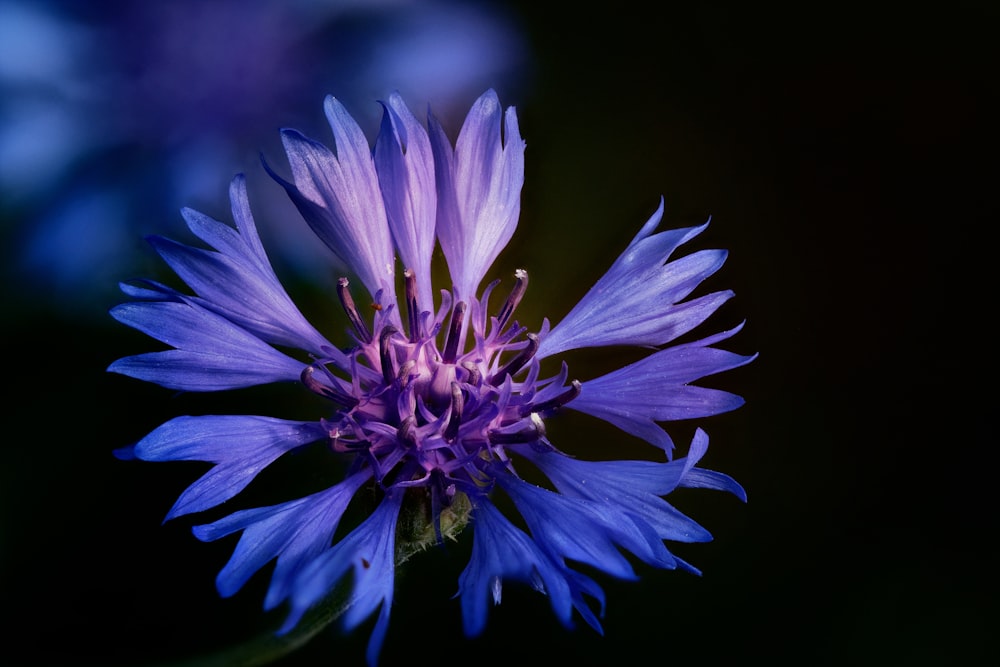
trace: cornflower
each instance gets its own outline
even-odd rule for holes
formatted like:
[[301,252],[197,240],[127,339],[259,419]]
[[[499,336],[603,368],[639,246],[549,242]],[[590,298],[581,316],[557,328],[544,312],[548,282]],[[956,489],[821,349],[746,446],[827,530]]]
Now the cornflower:
[[[352,341],[341,349],[311,325],[292,302],[269,263],[250,212],[244,177],[236,176],[230,190],[234,228],[193,210],[182,211],[190,230],[212,251],[153,236],[151,245],[195,294],[191,296],[151,280],[121,286],[132,301],[112,308],[112,317],[171,346],[168,350],[129,356],[111,363],[111,371],[182,391],[216,391],[289,381],[329,401],[328,410],[310,422],[246,415],[181,416],[162,424],[125,453],[146,461],[199,460],[215,465],[182,493],[166,516],[171,519],[217,507],[244,490],[265,467],[289,452],[318,443],[347,466],[342,481],[318,492],[271,506],[243,509],[192,530],[204,542],[240,533],[233,555],[216,578],[220,595],[232,596],[262,567],[276,560],[263,607],[287,604],[288,614],[278,633],[289,633],[352,572],[354,578],[341,611],[346,630],[379,612],[366,652],[369,664],[376,663],[388,627],[397,563],[469,526],[473,530],[471,559],[457,581],[465,634],[474,637],[486,627],[489,600],[499,605],[504,581],[523,581],[545,593],[560,622],[571,627],[575,613],[600,633],[605,597],[598,583],[574,567],[579,563],[624,580],[638,577],[625,552],[652,567],[698,571],[669,551],[664,541],[707,542],[711,534],[662,498],[681,486],[725,490],[745,500],[744,490],[729,475],[697,467],[709,438],[699,427],[684,458],[672,458],[673,440],[657,422],[708,417],[742,405],[739,395],[691,384],[701,378],[744,365],[754,359],[714,347],[742,327],[666,347],[699,325],[734,294],[727,290],[689,298],[699,284],[724,264],[726,251],[705,249],[672,259],[674,252],[707,226],[659,232],[663,201],[610,269],[558,324],[531,331],[514,317],[528,287],[528,272],[518,269],[504,298],[491,301],[499,281],[479,289],[485,275],[514,232],[519,216],[525,149],[513,107],[504,111],[492,89],[473,104],[454,147],[432,114],[425,130],[396,93],[388,98],[374,149],[340,102],[329,96],[325,105],[337,152],[290,129],[281,132],[292,175],[287,181],[266,165],[318,237],[346,264],[372,300],[371,318],[357,305],[347,276],[336,287]],[[662,450],[664,460],[584,461],[563,453],[546,438],[546,420],[570,408],[604,420]],[[612,345],[652,347],[647,357],[600,377],[579,381],[563,362],[557,373],[543,374],[541,361],[575,349]],[[341,538],[334,540],[348,504],[358,495],[377,498],[373,511]],[[453,287],[432,299],[431,262],[438,243],[447,262]],[[494,502],[496,493],[510,498],[527,532],[506,517]],[[523,478],[531,468],[549,480],[543,488]]]

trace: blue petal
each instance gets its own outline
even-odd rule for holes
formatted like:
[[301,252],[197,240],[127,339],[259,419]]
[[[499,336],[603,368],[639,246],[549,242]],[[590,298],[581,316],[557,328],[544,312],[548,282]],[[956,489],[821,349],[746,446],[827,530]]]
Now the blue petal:
[[208,392],[240,388],[296,379],[298,375],[283,367],[264,367],[259,365],[251,368],[241,365],[246,363],[257,364],[265,363],[257,359],[234,360],[230,358],[205,353],[171,350],[162,352],[149,353],[122,358],[112,363],[107,370],[138,379],[158,384],[166,388],[183,391]]
[[686,474],[679,486],[686,488],[704,488],[729,492],[744,502],[748,502],[746,492],[738,482],[730,476],[723,473],[701,468],[694,468]]
[[167,515],[168,519],[213,507],[233,497],[248,485],[259,472],[282,454],[294,448],[326,437],[326,430],[318,423],[280,420],[266,417],[225,415],[221,416],[183,416],[168,421],[150,433],[135,446],[135,457],[148,461],[196,460],[218,464],[183,492]]
[[641,360],[596,379],[583,382],[580,395],[566,406],[606,420],[627,432],[662,447],[665,441],[653,421],[671,421],[704,417],[733,410],[745,403],[742,398],[729,392],[693,386],[687,384],[703,377],[735,368],[751,362],[757,355],[745,356],[706,346],[719,338],[715,337],[661,350]]
[[132,298],[144,300],[156,300],[183,301],[183,296],[180,292],[158,282],[146,279],[140,279],[129,283],[120,282],[119,287],[123,293]]
[[599,620],[583,596],[586,595],[597,600],[599,607],[599,615],[603,618],[605,611],[605,595],[603,589],[592,579],[578,572],[567,569],[566,573],[572,592],[574,606],[584,619],[596,632],[603,635],[603,629]]
[[499,605],[504,577],[532,584],[547,594],[556,616],[564,626],[570,627],[573,604],[573,595],[563,570],[535,544],[531,538],[508,521],[489,501],[484,499],[473,512],[474,532],[472,553],[468,565],[458,579],[465,635],[471,637],[480,634],[485,627],[487,616],[487,601],[491,597]]
[[[250,212],[244,177],[239,176],[232,182],[230,193],[233,215],[237,225],[237,230],[189,208],[183,214],[191,231],[219,252],[211,252],[191,247],[155,236],[148,240],[177,274],[201,297],[191,300],[224,316],[268,342],[300,348],[324,357],[334,347],[307,322],[288,296],[274,272],[264,252]],[[346,365],[346,359],[338,359]]]
[[256,267],[229,256],[183,245],[167,239],[152,237],[149,241],[168,264],[199,296],[192,301],[231,320],[269,343],[299,348],[320,356],[328,355],[333,346],[307,322],[274,277],[266,274]]
[[337,153],[293,130],[282,130],[282,139],[292,172],[294,184],[282,179],[265,164],[268,171],[286,190],[294,203],[315,233],[357,275],[373,297],[381,289],[389,302],[395,302],[393,249],[382,197],[368,145],[359,127],[335,99],[327,98],[326,109],[337,143]]
[[259,237],[249,205],[245,176],[238,174],[231,183],[229,192],[231,208],[236,227],[235,229],[189,207],[181,210],[189,228],[196,236],[225,255],[233,257],[242,257],[250,261],[263,270],[270,270],[270,264]]
[[375,146],[374,159],[392,237],[403,265],[414,272],[417,284],[418,304],[421,312],[433,312],[433,287],[431,281],[431,261],[435,243],[435,231],[437,204],[433,157],[427,132],[408,109],[398,93],[393,93],[384,109],[381,129]]
[[[460,299],[468,300],[474,297],[479,284],[501,250],[506,246],[516,227],[520,209],[520,195],[524,177],[524,142],[520,136],[516,114],[512,107],[503,113],[496,93],[490,89],[478,99],[469,112],[453,151],[444,131],[433,117],[429,118],[431,144],[434,151],[438,191],[438,209],[437,230],[443,251],[447,259],[452,279]],[[505,130],[501,138],[501,122]]]
[[386,632],[393,598],[395,557],[394,548],[396,523],[403,495],[390,493],[364,522],[337,544],[312,560],[295,578],[292,584],[290,613],[279,633],[286,633],[296,625],[307,610],[330,594],[339,580],[353,567],[353,589],[343,621],[346,630],[353,629],[381,605],[379,616],[368,644],[367,659],[370,666],[376,663]]
[[734,294],[730,291],[720,291],[680,304],[702,281],[717,271],[725,261],[726,252],[719,250],[700,251],[675,261],[667,261],[678,247],[703,231],[707,225],[652,234],[662,217],[663,205],[662,199],[659,207],[625,251],[563,320],[543,338],[537,356],[543,358],[571,349],[611,345],[662,345],[689,331],[701,323]]
[[[241,243],[240,247],[245,246],[248,251],[248,256],[256,257],[262,267],[270,267],[269,261],[257,231],[255,223],[251,213],[247,191],[246,180],[243,175],[238,175],[232,182],[230,188],[230,198],[232,212]],[[225,248],[215,244],[209,238],[200,237],[224,253]]]
[[109,312],[115,319],[177,349],[122,358],[112,363],[107,370],[139,379],[157,383],[172,390],[211,391],[251,386],[273,382],[298,380],[304,364],[278,351],[227,319],[190,302],[137,302],[118,305]]
[[[533,461],[549,478],[561,493],[569,496],[619,504],[623,510],[643,521],[654,530],[659,539],[686,542],[698,542],[711,540],[711,535],[694,521],[680,513],[656,493],[644,490],[628,477],[628,468],[615,466],[610,462],[595,462],[575,460],[555,452],[538,452],[524,448],[518,452]],[[662,477],[661,486],[680,476],[686,464],[684,458],[669,463],[653,464],[659,466]]]
[[611,499],[603,500],[564,496],[522,481],[510,475],[498,476],[498,481],[512,498],[538,544],[557,560],[568,559],[589,565],[620,578],[629,579],[637,578],[630,564],[617,547],[623,547],[648,563],[665,568],[675,568],[675,562],[661,541],[644,521],[637,522],[627,514],[629,508]]
[[661,497],[680,487],[700,487],[729,491],[745,502],[746,495],[742,487],[728,476],[694,467],[707,449],[708,437],[703,430],[697,429],[687,456],[670,462],[624,461],[593,462],[574,459],[555,452],[540,452],[527,446],[513,449],[519,454],[532,461],[552,482],[561,494],[603,502],[613,502],[621,506],[623,510],[640,518],[654,528],[661,539],[685,542],[698,542],[711,540],[710,533],[674,508]]
[[748,501],[747,496],[742,486],[731,477],[725,474],[701,468],[693,467],[707,450],[709,441],[708,434],[702,429],[698,427],[693,438],[686,464],[678,486],[688,488],[705,488],[726,491],[734,495],[744,502]]
[[[262,262],[260,257],[254,252],[247,253],[248,248],[246,243],[235,229],[205,214],[193,209],[184,207],[181,211],[182,216],[190,229],[197,237],[223,254],[230,257],[243,257],[248,255],[255,269],[260,270],[270,266],[266,259]],[[231,195],[239,196],[239,192],[233,193],[233,189],[236,184],[235,179],[231,187]]]
[[194,536],[203,541],[213,541],[238,531],[243,532],[231,558],[220,572],[216,580],[220,595],[228,597],[236,593],[255,573],[276,557],[277,562],[265,601],[265,608],[270,610],[289,596],[293,580],[329,546],[344,511],[360,485],[370,477],[370,470],[354,475],[333,487],[300,499],[273,506],[239,511],[213,523],[193,527]]
[[118,460],[127,461],[136,459],[135,452],[135,445],[131,445],[115,449],[111,452]]

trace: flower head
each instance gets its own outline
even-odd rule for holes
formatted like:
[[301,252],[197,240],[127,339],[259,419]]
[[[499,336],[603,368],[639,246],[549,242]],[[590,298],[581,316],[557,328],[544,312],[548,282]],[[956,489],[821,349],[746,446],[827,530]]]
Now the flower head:
[[[710,534],[663,499],[677,487],[717,488],[746,499],[741,486],[724,474],[695,467],[709,440],[699,428],[685,457],[672,459],[673,441],[657,422],[711,416],[741,406],[741,397],[691,383],[753,360],[713,346],[739,329],[653,351],[638,362],[592,380],[575,379],[564,362],[555,374],[543,373],[542,360],[572,349],[609,345],[664,346],[693,329],[733,295],[728,291],[687,298],[725,259],[724,251],[704,250],[674,259],[673,254],[705,226],[657,233],[662,203],[611,268],[559,324],[531,331],[514,316],[528,288],[528,272],[519,269],[507,292],[497,297],[497,282],[480,289],[487,272],[516,229],[524,171],[524,146],[513,107],[504,111],[492,90],[472,106],[454,147],[432,115],[425,130],[397,95],[390,96],[373,151],[349,113],[332,97],[325,103],[335,142],[334,150],[289,129],[282,134],[292,174],[288,180],[269,167],[318,237],[353,271],[375,307],[371,318],[355,302],[357,287],[341,277],[337,291],[352,342],[335,346],[300,313],[276,278],[254,227],[243,177],[235,178],[230,192],[236,229],[193,211],[183,211],[190,228],[211,251],[153,237],[152,245],[195,294],[189,295],[150,281],[122,287],[135,300],[112,309],[113,317],[168,344],[171,349],[118,359],[109,370],[179,390],[212,391],[289,380],[329,401],[328,409],[313,421],[226,415],[176,417],[135,444],[134,456],[147,461],[202,460],[215,465],[180,496],[167,518],[214,508],[242,491],[260,471],[289,451],[315,443],[349,464],[343,482],[273,506],[241,510],[193,530],[203,541],[241,532],[236,549],[216,580],[221,595],[232,595],[269,562],[276,561],[264,607],[288,603],[287,633],[350,572],[354,582],[343,624],[350,629],[379,610],[367,657],[374,664],[387,630],[396,562],[470,524],[474,532],[471,559],[458,581],[465,632],[474,636],[485,627],[489,599],[499,604],[504,581],[523,581],[545,592],[560,622],[571,625],[574,611],[600,632],[592,602],[603,608],[603,592],[596,582],[573,567],[577,562],[620,578],[637,578],[623,551],[656,568],[696,570],[670,553],[663,541],[704,542]],[[567,408],[598,417],[663,449],[665,460],[587,462],[564,454],[546,438],[546,420]],[[361,488],[373,488],[379,502],[368,518],[334,543],[345,509]],[[439,242],[451,273],[452,289],[433,294],[430,258]],[[494,494],[509,496],[529,532],[517,526],[494,505]],[[551,482],[537,487],[519,474],[531,467]]]

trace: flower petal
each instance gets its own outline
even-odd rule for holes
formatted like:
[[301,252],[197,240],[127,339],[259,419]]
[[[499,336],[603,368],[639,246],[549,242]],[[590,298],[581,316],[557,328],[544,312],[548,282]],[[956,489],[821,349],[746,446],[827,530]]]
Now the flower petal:
[[418,304],[421,312],[433,312],[433,287],[431,281],[431,261],[435,243],[435,221],[437,209],[437,197],[434,173],[434,161],[427,132],[409,110],[398,93],[393,93],[385,105],[381,128],[374,150],[374,159],[392,237],[403,265],[414,272],[417,284]]
[[186,514],[211,508],[233,497],[248,485],[260,471],[284,453],[297,447],[326,437],[326,431],[319,423],[292,421],[256,416],[179,416],[163,424],[137,443],[134,452],[137,458],[148,461],[165,461],[188,460],[206,461],[218,464],[183,492],[167,515],[167,520]]
[[192,533],[201,541],[213,541],[238,531],[243,531],[232,556],[217,577],[216,582],[220,595],[228,597],[236,593],[255,573],[276,557],[277,562],[265,601],[265,609],[272,609],[290,595],[294,577],[329,547],[343,513],[360,485],[372,476],[368,470],[351,476],[333,487],[300,499],[272,506],[239,511],[210,524],[195,526]]
[[580,395],[569,403],[567,407],[601,418],[636,436],[662,447],[665,441],[652,421],[671,421],[704,417],[733,410],[745,403],[742,397],[725,391],[693,386],[687,384],[703,377],[741,366],[752,361],[757,355],[745,356],[706,346],[715,337],[661,350],[641,360],[596,379],[583,382]]
[[266,271],[270,271],[270,263],[259,237],[249,204],[245,175],[239,173],[231,182],[229,192],[232,215],[236,224],[236,230],[204,214],[189,208],[182,209],[182,214],[192,232],[205,242],[225,255],[244,258]]
[[352,568],[354,576],[352,593],[343,620],[345,630],[353,629],[381,605],[379,616],[368,643],[367,658],[369,664],[374,665],[377,661],[387,627],[393,598],[395,559],[395,530],[403,493],[388,495],[365,521],[338,543],[314,559],[301,571],[292,584],[290,613],[279,633],[286,633],[296,625],[308,609],[329,595],[339,580]]
[[291,169],[294,183],[287,182],[264,164],[270,175],[284,187],[295,205],[319,238],[357,275],[373,297],[380,289],[391,304],[395,302],[393,249],[383,201],[368,144],[360,128],[336,99],[328,96],[325,108],[335,137],[337,153],[293,130],[282,130],[282,140]]
[[554,452],[541,453],[524,448],[520,453],[534,462],[546,475],[561,493],[569,496],[608,502],[612,499],[651,527],[660,539],[684,542],[698,542],[711,540],[711,535],[696,523],[676,510],[659,495],[637,487],[624,469],[616,469],[615,463],[649,463],[659,467],[658,471],[665,481],[683,471],[685,459],[657,464],[649,462],[597,462],[577,460]]
[[511,497],[527,524],[536,543],[562,563],[567,559],[586,564],[623,579],[637,578],[630,564],[618,548],[625,548],[648,563],[663,568],[674,568],[677,564],[654,531],[642,520],[637,521],[628,514],[628,507],[609,499],[599,499],[564,496],[520,480],[510,475],[498,476],[498,481]]
[[[428,120],[431,143],[434,152],[438,191],[437,231],[459,299],[474,299],[479,284],[501,250],[506,246],[516,227],[520,209],[520,194],[524,178],[524,142],[520,136],[515,109],[511,107],[503,114],[497,95],[490,89],[478,99],[468,114],[453,152],[444,131],[432,115]],[[501,139],[501,116],[506,127]]]
[[[662,498],[678,487],[700,487],[729,491],[745,502],[746,494],[740,485],[726,475],[694,467],[708,447],[708,436],[700,427],[696,432],[687,456],[664,463],[641,461],[584,461],[548,451],[539,451],[527,446],[516,448],[517,453],[533,462],[552,482],[562,494],[602,502],[615,502],[653,527],[660,539],[682,542],[702,542],[711,540],[711,534],[695,522],[678,511]],[[678,559],[678,565],[687,565]]]
[[603,629],[597,615],[582,596],[586,595],[596,600],[599,606],[599,615],[603,618],[605,611],[605,594],[602,588],[592,579],[578,572],[571,570],[567,570],[566,575],[571,588],[574,606],[588,624],[598,633],[603,636]]
[[563,320],[542,339],[538,354],[542,358],[572,349],[611,345],[661,345],[671,341],[700,324],[734,294],[730,291],[720,291],[680,304],[702,281],[717,271],[725,261],[726,252],[719,250],[700,251],[675,261],[667,261],[679,246],[699,234],[708,225],[651,234],[662,218],[663,204],[662,199],[659,207],[622,254]]
[[297,381],[305,364],[278,351],[227,319],[189,302],[135,302],[117,305],[109,313],[117,320],[178,349],[142,354],[118,359],[108,367],[109,371],[156,383],[171,389],[194,391],[209,391],[245,387],[279,381]]
[[[275,274],[262,248],[249,208],[245,180],[241,175],[233,180],[230,190],[233,214],[239,231],[196,211],[187,208],[182,212],[190,229],[200,238],[214,247],[217,253],[195,248],[156,236],[150,237],[150,243],[170,266],[200,297],[195,302],[231,320],[270,343],[301,348],[319,356],[327,356],[336,349],[309,324],[291,300]],[[346,356],[336,359],[346,365]]]
[[487,600],[491,595],[495,603],[499,605],[504,577],[531,584],[548,595],[555,614],[564,626],[570,627],[573,602],[571,588],[561,568],[535,544],[530,537],[511,523],[488,501],[483,499],[472,515],[474,526],[473,548],[469,563],[458,579],[465,635],[469,637],[479,635],[485,627],[487,616]]

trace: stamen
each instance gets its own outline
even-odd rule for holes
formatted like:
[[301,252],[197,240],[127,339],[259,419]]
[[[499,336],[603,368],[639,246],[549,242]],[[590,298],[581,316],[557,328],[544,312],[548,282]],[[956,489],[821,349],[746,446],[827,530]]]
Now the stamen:
[[447,364],[453,364],[457,358],[458,346],[465,315],[466,305],[465,301],[460,301],[455,305],[452,315],[443,355],[442,361]]
[[499,327],[502,330],[508,320],[525,294],[528,283],[528,276],[527,271],[518,268],[515,272],[515,283],[503,306],[497,316]]
[[313,377],[313,375],[317,368],[316,365],[309,365],[301,371],[300,378],[301,382],[311,391],[340,405],[345,408],[349,408],[357,405],[357,400],[333,387],[326,384]]
[[419,337],[419,314],[417,302],[417,288],[416,279],[412,271],[408,268],[404,270],[405,290],[405,297],[408,317],[409,335],[410,342],[416,342]]
[[346,277],[342,277],[338,279],[337,293],[340,301],[357,335],[363,342],[367,344],[372,342],[372,336],[366,325],[359,314],[348,287],[350,283]]
[[469,361],[463,361],[460,365],[468,374],[466,381],[469,385],[478,386],[481,380],[482,376],[477,365]]
[[417,421],[415,417],[411,415],[403,420],[400,426],[397,430],[397,437],[405,446],[411,448],[416,447],[417,443],[416,428],[417,430]]
[[549,400],[536,404],[530,404],[523,406],[520,411],[523,417],[533,413],[543,413],[560,407],[568,403],[580,395],[582,388],[582,384],[577,380],[571,381],[571,387],[561,394]]
[[532,413],[529,424],[525,424],[523,421],[519,424],[527,426],[515,432],[507,432],[497,429],[490,429],[487,434],[489,442],[495,445],[520,444],[532,443],[545,436],[545,431],[544,424],[538,414]]
[[491,384],[496,385],[500,384],[508,375],[512,376],[527,364],[538,350],[540,343],[539,338],[536,334],[530,333],[526,335],[528,345],[518,355],[495,373],[490,379]]
[[379,340],[380,362],[383,378],[386,384],[391,384],[395,376],[392,363],[391,352],[389,345],[390,338],[399,332],[394,326],[387,326],[382,329]]
[[452,381],[451,386],[451,413],[448,424],[444,433],[445,440],[452,441],[457,437],[464,407],[464,396],[458,383]]
[[496,343],[499,345],[504,345],[514,340],[527,331],[528,331],[528,328],[523,326],[517,326],[516,322],[506,330],[499,334],[496,339]]
[[412,359],[405,362],[400,368],[396,377],[398,383],[401,390],[406,388],[410,381],[410,377],[413,373],[416,363]]

